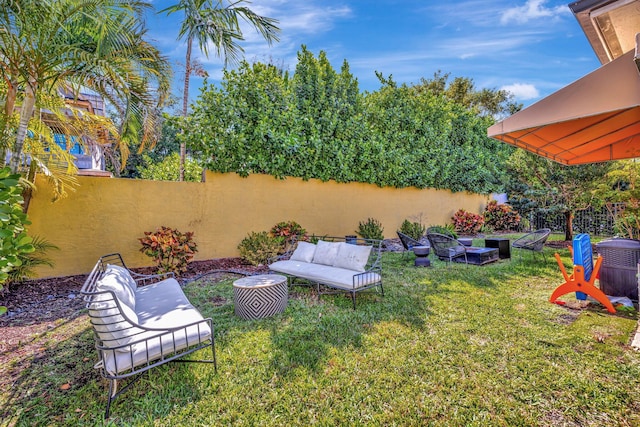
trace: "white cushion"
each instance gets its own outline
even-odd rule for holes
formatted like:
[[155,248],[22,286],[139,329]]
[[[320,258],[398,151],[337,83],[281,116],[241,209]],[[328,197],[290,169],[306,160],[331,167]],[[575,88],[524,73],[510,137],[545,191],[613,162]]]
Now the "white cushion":
[[180,326],[202,321],[203,317],[200,313],[188,300],[177,281],[173,277],[159,282],[138,288],[136,295],[139,324],[144,327],[158,329],[153,331],[147,331],[134,337],[135,342],[146,338],[148,341],[120,349],[118,353],[104,352],[105,369],[110,373],[122,372],[164,355],[169,355],[176,351],[198,344],[210,338],[212,332],[208,325],[204,322],[173,333],[163,333],[162,329],[176,328]]
[[[96,283],[95,292],[104,292],[93,296],[92,300],[88,307],[91,320],[99,336],[107,347],[127,344],[133,339],[131,335],[140,331],[135,325],[139,321],[135,310],[136,302],[135,294],[130,287],[120,268],[106,269],[101,278]],[[131,276],[122,268],[130,278]]]
[[335,261],[340,246],[346,244],[342,242],[328,242],[320,240],[317,244],[316,247],[312,262],[315,264],[321,264],[325,265],[332,266]]
[[134,292],[135,292],[137,288],[137,284],[127,269],[121,266],[109,264],[107,264],[103,277],[112,275],[117,277],[121,282],[125,284]]
[[340,246],[335,260],[333,266],[359,272],[365,272],[365,267],[368,261],[372,246],[366,246],[349,244],[345,244]]
[[381,282],[381,276],[376,273],[358,273],[351,270],[336,267],[298,261],[284,260],[286,261],[278,261],[268,266],[270,270],[306,279],[315,282],[346,290],[351,290]]
[[308,242],[299,241],[296,248],[292,255],[291,254],[290,260],[293,260],[307,262],[312,262],[316,249],[316,245]]

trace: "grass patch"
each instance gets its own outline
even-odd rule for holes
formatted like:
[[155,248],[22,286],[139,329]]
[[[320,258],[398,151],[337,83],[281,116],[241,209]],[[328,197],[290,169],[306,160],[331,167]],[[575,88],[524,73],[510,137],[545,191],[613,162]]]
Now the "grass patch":
[[[344,295],[318,296],[309,288],[296,287],[291,290],[289,304],[283,315],[247,322],[233,315],[232,276],[207,278],[184,287],[194,305],[214,319],[219,367],[217,375],[209,364],[170,364],[156,369],[115,402],[108,425],[254,425],[258,426],[313,425],[553,426],[640,425],[640,355],[628,346],[637,324],[636,312],[613,315],[598,307],[578,310],[547,303],[549,295],[563,280],[548,248],[547,259],[523,257],[479,267],[433,261],[431,268],[414,268],[412,259],[391,252],[383,255],[384,297],[377,293],[359,294],[357,311],[352,310],[350,298]],[[107,385],[92,368],[96,356],[86,316],[56,330],[66,338],[42,337],[41,352],[27,359],[17,359],[1,369],[21,369],[20,380],[9,390],[3,390],[0,399],[4,420],[7,425],[102,425]],[[569,265],[568,251],[563,251],[564,262]]]

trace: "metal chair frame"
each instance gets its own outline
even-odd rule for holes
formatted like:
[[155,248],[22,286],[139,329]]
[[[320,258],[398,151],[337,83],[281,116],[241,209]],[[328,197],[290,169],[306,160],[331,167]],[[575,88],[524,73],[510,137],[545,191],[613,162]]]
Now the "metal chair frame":
[[456,239],[450,236],[437,233],[427,233],[427,237],[436,255],[441,260],[446,260],[450,262],[457,258],[464,257],[465,263],[468,263],[467,254],[467,247]]
[[423,246],[423,245],[420,241],[416,240],[409,236],[397,230],[397,234],[404,248],[402,256],[404,258],[406,254],[406,253],[411,251],[413,247],[418,246]]
[[[280,272],[277,273],[284,275],[288,278],[288,286],[301,285],[315,285],[316,291],[318,295],[328,295],[342,293],[349,293],[351,297],[354,311],[356,308],[356,293],[374,288],[379,287],[381,295],[384,296],[384,291],[382,279],[382,271],[381,256],[383,240],[356,238],[351,240],[351,244],[373,246],[364,272],[358,273],[353,275],[353,285],[352,289],[345,289],[317,280],[312,280],[302,277]],[[285,253],[269,260],[267,264],[271,264],[276,261],[287,260],[291,257],[296,247],[296,243],[294,239]],[[321,240],[332,242],[343,242],[347,240],[342,237],[323,236]],[[380,276],[380,280],[367,285],[363,285],[373,272]]]
[[[127,268],[120,254],[109,254],[100,258],[89,275],[81,290],[87,309],[91,309],[93,304],[107,305],[111,312],[117,309],[118,315],[112,314],[103,316],[89,315],[93,327],[95,339],[95,346],[99,354],[101,375],[109,381],[108,399],[105,412],[105,419],[109,418],[111,405],[114,400],[128,389],[135,383],[149,370],[169,362],[190,362],[213,363],[217,373],[217,365],[213,322],[210,317],[197,322],[164,329],[147,328],[135,323],[127,318],[122,309],[120,303],[112,291],[96,291],[96,286],[106,269],[107,264],[116,265]],[[170,345],[160,344],[162,350],[159,356],[134,363],[133,358],[133,350],[136,345],[146,346],[148,356],[150,343],[168,336],[173,337]],[[189,328],[197,328],[199,336],[200,327],[209,326],[211,337],[202,341],[199,337],[196,342],[189,342],[186,348],[178,349],[175,339],[176,334],[186,336]],[[107,340],[99,336],[96,326],[106,325],[104,324],[121,325],[120,331],[126,334],[133,341],[120,345],[116,339]],[[116,364],[116,374],[108,372],[105,365],[108,355],[114,357],[128,351],[131,356],[131,368],[123,370],[118,369]],[[169,273],[154,275],[142,275],[128,270],[138,285],[151,284],[170,277],[174,277],[174,273]],[[211,359],[191,360],[181,360],[187,355],[207,347],[211,348]],[[119,380],[125,380],[126,384],[118,391],[117,384]]]
[[[546,262],[546,257],[543,250],[545,243],[550,235],[551,230],[547,228],[548,229],[540,229],[533,232],[527,234],[515,240],[512,244],[512,248],[513,248],[531,251],[535,256],[535,253],[541,253]],[[518,251],[519,258],[521,256],[520,250]]]

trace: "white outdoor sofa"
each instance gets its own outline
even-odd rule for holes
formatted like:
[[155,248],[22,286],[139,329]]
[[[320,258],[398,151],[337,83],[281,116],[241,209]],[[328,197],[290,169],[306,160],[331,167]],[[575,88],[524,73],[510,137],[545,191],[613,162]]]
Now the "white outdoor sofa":
[[300,279],[317,285],[317,290],[320,294],[320,285],[338,292],[347,292],[351,294],[354,310],[356,306],[356,293],[371,288],[378,287],[384,296],[381,271],[381,251],[382,241],[369,239],[350,239],[350,243],[346,243],[343,238],[331,237],[323,237],[316,245],[302,240],[291,246],[290,250],[269,263],[270,271],[285,274],[289,279],[289,284],[294,284],[294,279]]
[[[109,382],[109,394],[104,418],[109,418],[111,402],[131,386],[143,374],[153,368],[172,361],[213,363],[217,371],[213,323],[209,317],[205,319],[188,300],[172,273],[160,275],[139,275],[128,270],[119,254],[110,254],[100,258],[81,289],[95,335],[96,345],[100,360],[95,366]],[[211,348],[211,359],[198,360],[182,359],[186,355],[207,347]],[[127,378],[127,384],[118,391],[116,382]]]

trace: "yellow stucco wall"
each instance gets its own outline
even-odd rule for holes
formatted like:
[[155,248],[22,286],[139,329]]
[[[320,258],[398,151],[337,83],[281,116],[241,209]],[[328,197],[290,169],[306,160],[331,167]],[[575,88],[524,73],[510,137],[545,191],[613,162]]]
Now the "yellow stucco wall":
[[340,236],[354,234],[359,222],[371,217],[383,223],[385,237],[393,237],[404,219],[416,219],[420,214],[424,225],[449,223],[453,213],[459,208],[478,213],[482,212],[487,200],[486,196],[429,189],[405,189],[381,188],[371,184],[324,182],[317,180],[304,181],[298,178],[276,179],[270,176],[254,175],[244,179],[236,175],[207,172],[204,183],[165,182],[97,177],[78,177],[80,186],[65,199],[52,203],[50,191],[45,180],[40,179],[28,212],[32,224],[29,228],[30,235],[40,235],[61,249],[49,253],[55,264],[55,269],[43,268],[37,271],[41,277],[58,276],[87,273],[101,255],[119,251],[130,267],[151,266],[151,260],[139,251],[139,240],[145,231],[153,231],[163,225],[183,231],[192,231],[199,250],[195,260],[238,256],[237,244],[250,232],[267,230],[280,221],[296,220],[312,234]]

